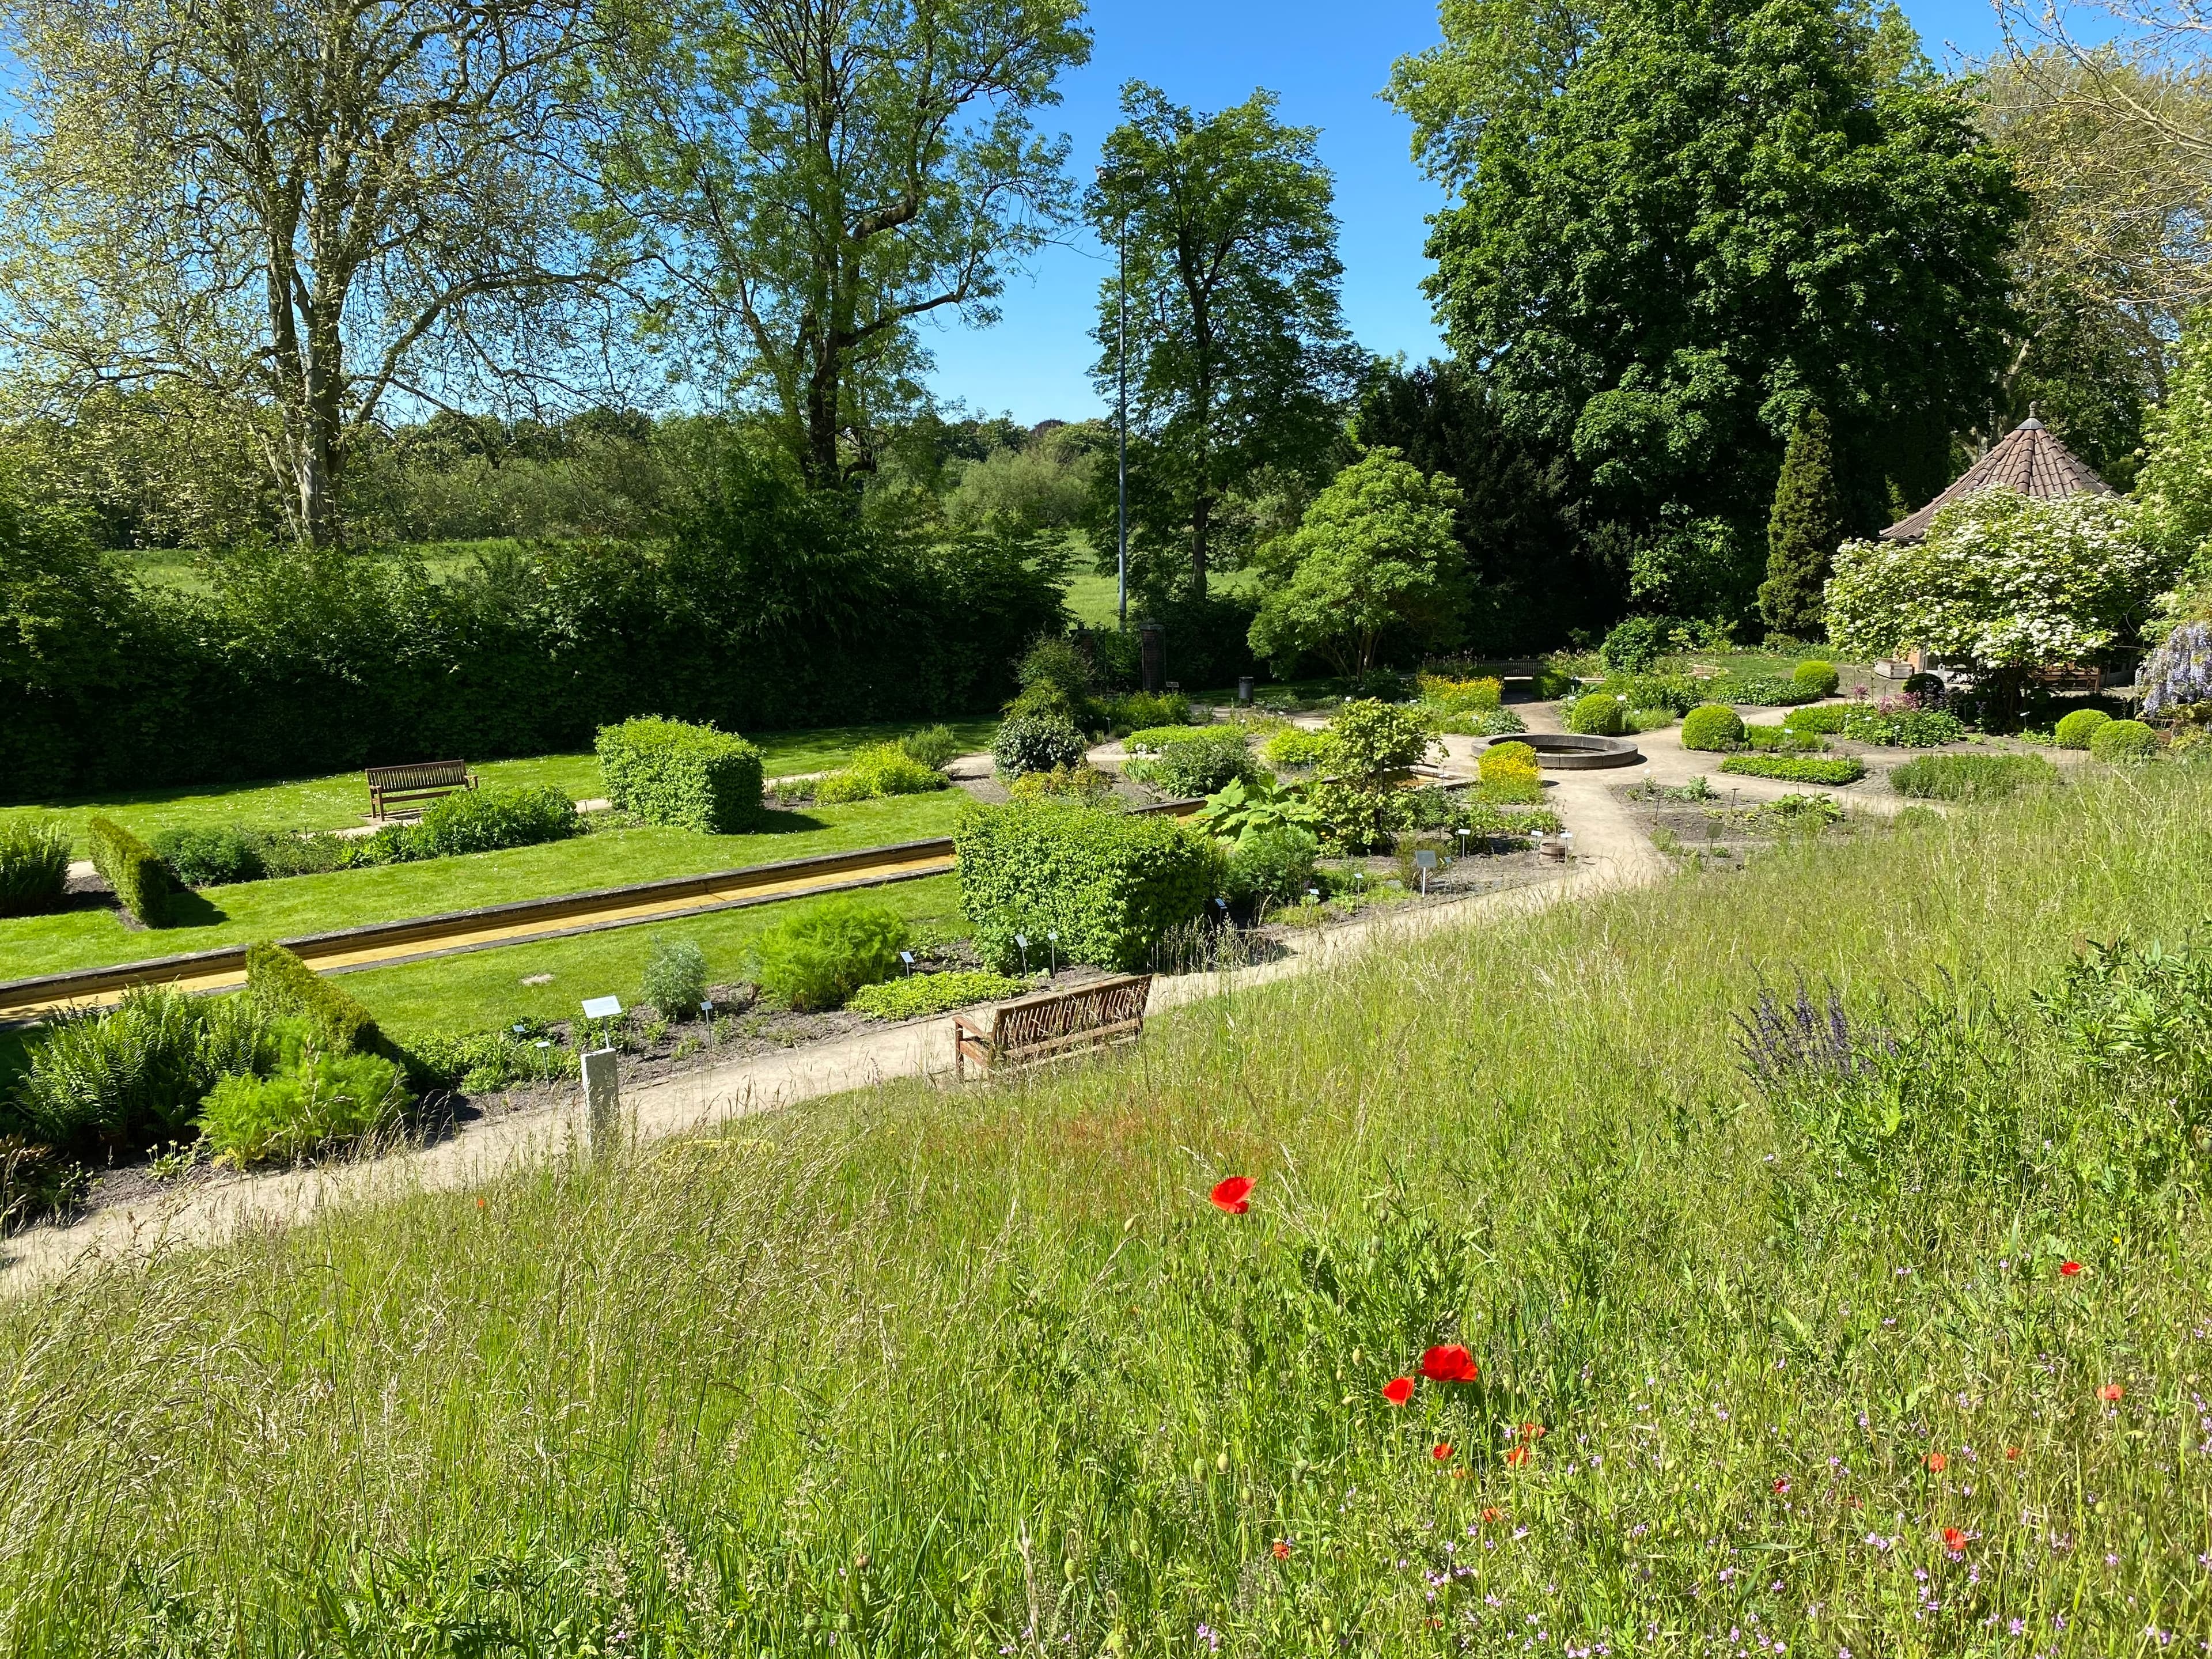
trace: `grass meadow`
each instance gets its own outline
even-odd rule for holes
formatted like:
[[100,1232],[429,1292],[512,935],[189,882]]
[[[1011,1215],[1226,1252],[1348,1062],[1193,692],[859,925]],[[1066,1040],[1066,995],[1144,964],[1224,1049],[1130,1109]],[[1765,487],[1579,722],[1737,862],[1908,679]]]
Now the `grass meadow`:
[[[2087,781],[1839,845],[1788,844],[1751,868],[1380,949],[1339,971],[1218,998],[1168,1018],[1113,1060],[966,1091],[900,1084],[590,1166],[549,1166],[471,1194],[409,1195],[295,1231],[78,1279],[0,1308],[0,1644],[10,1655],[2066,1655],[2197,1650],[2212,1627],[2212,1341],[2199,1048],[2154,1042],[2166,999],[2131,1003],[2126,970],[2059,992],[2087,939],[2180,940],[2212,908],[2212,773],[2172,767]],[[1747,1071],[1736,1018],[1804,975],[1812,1012],[1768,1021],[1764,1083]],[[1425,1348],[1464,1344],[1475,1380],[1422,1379]],[[1225,1176],[1255,1178],[1249,1213],[1222,1213],[1207,1194]]]

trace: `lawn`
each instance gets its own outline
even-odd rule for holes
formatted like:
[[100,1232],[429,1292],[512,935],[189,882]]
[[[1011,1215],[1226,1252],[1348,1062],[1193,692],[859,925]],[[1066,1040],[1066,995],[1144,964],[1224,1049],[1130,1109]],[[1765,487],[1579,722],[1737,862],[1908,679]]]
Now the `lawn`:
[[[2192,1652],[2212,1624],[2212,1459],[2202,1403],[2212,1384],[2203,1156],[2176,1115],[2203,1111],[2206,994],[2176,980],[2149,1007],[2198,1036],[2156,1063],[2089,1042],[2096,1025],[2037,1005],[2089,937],[2166,940],[2212,909],[2212,773],[2165,766],[1838,844],[1790,845],[1753,867],[1428,938],[1160,1020],[1132,1051],[973,1091],[905,1083],[655,1148],[605,1167],[547,1166],[469,1193],[418,1195],[69,1284],[0,1312],[0,1591],[12,1654],[1201,1655],[2015,1655]],[[1735,1018],[1803,977],[1844,1012],[1774,1029],[1768,1085],[1747,1075]],[[1221,1213],[1206,1194],[1225,1176],[1255,1177],[1248,1214]]]
[[[240,823],[261,828],[326,830],[357,826],[366,822],[368,796],[361,772],[352,771],[316,779],[112,793],[45,805],[0,807],[0,818],[60,817],[72,834],[80,857],[86,855],[85,821],[105,814],[144,837],[160,830],[179,826]],[[860,747],[895,738],[917,728],[912,723],[811,729],[754,735],[769,777],[796,775],[835,769]],[[478,763],[472,767],[484,786],[507,787],[551,784],[580,800],[601,798],[605,792],[595,755],[587,752]],[[966,750],[988,749],[996,722],[985,720],[948,722]]]
[[[678,921],[491,950],[344,975],[339,982],[369,1007],[385,1030],[404,1036],[433,1030],[461,1033],[497,1030],[520,1019],[554,1020],[573,1018],[585,997],[614,993],[628,1005],[643,1000],[638,987],[655,938],[692,940],[706,953],[712,983],[736,982],[746,975],[746,945],[761,931],[826,901],[797,900]],[[899,913],[920,940],[947,940],[961,934],[957,878],[947,874],[867,890],[855,896]],[[533,985],[523,981],[550,975],[550,982]]]
[[490,853],[207,889],[186,901],[195,921],[154,931],[127,931],[112,910],[88,909],[0,921],[0,979],[12,979],[439,914],[522,899],[556,896],[949,835],[966,795],[951,788],[938,793],[772,814],[768,832],[714,837],[665,827],[600,831],[560,842]]

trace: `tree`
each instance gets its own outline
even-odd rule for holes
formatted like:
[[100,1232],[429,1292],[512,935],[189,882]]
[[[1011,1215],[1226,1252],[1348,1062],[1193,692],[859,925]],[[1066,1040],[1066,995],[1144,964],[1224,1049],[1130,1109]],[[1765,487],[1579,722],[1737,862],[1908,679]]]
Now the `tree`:
[[1790,437],[1768,523],[1769,573],[1758,594],[1760,613],[1772,630],[1802,638],[1812,638],[1822,626],[1824,588],[1843,527],[1833,476],[1829,425],[1817,407],[1802,415]]
[[[1315,155],[1316,131],[1280,124],[1275,95],[1264,92],[1218,115],[1198,117],[1152,87],[1133,82],[1122,90],[1123,124],[1109,134],[1087,214],[1108,247],[1127,239],[1133,532],[1146,545],[1145,586],[1163,591],[1176,584],[1167,550],[1180,550],[1192,595],[1205,599],[1224,501],[1275,472],[1310,476],[1321,465],[1340,431],[1340,409],[1364,365],[1341,321],[1332,179]],[[1097,337],[1103,351],[1093,378],[1110,402],[1117,395],[1121,289],[1118,275],[1103,285]]]
[[1739,614],[1753,596],[1761,530],[1787,433],[1816,404],[1832,422],[1844,517],[1863,533],[1887,520],[1893,494],[1923,501],[1942,485],[1954,431],[1985,411],[2010,345],[2006,250],[2024,206],[2005,163],[1980,137],[1967,94],[1933,75],[1901,16],[1821,0],[1615,0],[1579,6],[1535,0],[1451,0],[1442,46],[1399,64],[1390,95],[1416,121],[1418,155],[1458,198],[1435,222],[1430,291],[1458,356],[1486,375],[1510,429],[1575,457],[1577,510],[1593,541],[1608,523],[1645,602],[1686,614]]
[[2152,418],[2136,494],[2142,504],[2145,531],[2169,554],[2180,573],[2173,619],[2190,619],[2212,599],[2212,307],[2195,313],[2181,337],[2166,401]]
[[1064,140],[1040,137],[1030,116],[1058,101],[1057,77],[1089,58],[1082,0],[712,0],[674,10],[622,0],[617,43],[598,59],[597,74],[609,116],[598,145],[608,199],[602,231],[640,263],[639,283],[653,298],[653,332],[684,352],[684,372],[771,410],[815,488],[833,488],[872,463],[877,422],[920,397],[918,323],[942,313],[987,325],[1007,273],[1051,239],[1072,213]]
[[2174,557],[2143,532],[2136,504],[2121,498],[2085,495],[2045,501],[2000,489],[1972,495],[1943,509],[1922,542],[1851,541],[1839,547],[1826,594],[1829,636],[1838,651],[1857,659],[1894,655],[1912,646],[2001,670],[2088,659],[2148,615],[2152,601],[2174,574]]
[[1382,645],[1395,633],[1435,648],[1456,643],[1466,602],[1463,559],[1453,526],[1461,493],[1443,474],[1425,477],[1393,450],[1372,450],[1340,473],[1314,501],[1297,531],[1267,557],[1283,578],[1266,596],[1249,634],[1253,652],[1278,664],[1283,673],[1302,653],[1322,654],[1347,678],[1362,678],[1375,667]]
[[286,483],[297,533],[323,544],[339,537],[338,489],[349,453],[395,392],[434,403],[546,377],[569,362],[567,307],[600,277],[567,234],[576,204],[562,76],[587,33],[581,11],[562,0],[6,0],[5,28],[28,76],[26,130],[0,147],[7,237],[0,264],[0,333],[18,356],[20,392],[37,409],[69,408],[97,388],[181,387],[275,410],[267,463]]

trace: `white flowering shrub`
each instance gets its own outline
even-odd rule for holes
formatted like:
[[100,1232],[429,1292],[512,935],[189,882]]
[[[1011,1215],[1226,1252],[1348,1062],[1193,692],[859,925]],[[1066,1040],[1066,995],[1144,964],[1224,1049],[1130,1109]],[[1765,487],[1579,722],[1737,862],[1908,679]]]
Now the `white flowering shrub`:
[[2042,502],[2005,490],[1990,490],[1964,499],[1941,512],[1921,543],[1853,541],[1838,549],[1826,592],[1827,620],[1834,646],[1856,659],[1897,654],[1911,646],[1995,666],[2019,666],[2081,660],[2109,643],[2124,623],[2142,614],[2173,574],[2173,555],[2142,535],[2135,504],[2120,498],[2086,495]]

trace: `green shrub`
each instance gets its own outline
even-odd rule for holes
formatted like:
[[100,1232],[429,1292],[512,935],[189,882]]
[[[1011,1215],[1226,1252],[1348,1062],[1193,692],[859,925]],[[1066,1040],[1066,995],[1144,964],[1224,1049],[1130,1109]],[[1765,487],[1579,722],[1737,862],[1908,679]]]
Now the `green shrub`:
[[1612,676],[1593,689],[1590,695],[1606,695],[1623,702],[1630,710],[1664,709],[1679,717],[1701,701],[1698,683],[1685,675],[1629,674]]
[[220,1161],[242,1167],[272,1160],[293,1160],[313,1152],[355,1140],[396,1120],[411,1103],[395,1063],[374,1054],[327,1053],[309,1048],[273,1076],[232,1075],[221,1078],[204,1101],[197,1126]]
[[1744,706],[1767,707],[1787,706],[1814,702],[1824,693],[1816,692],[1802,683],[1771,675],[1742,675],[1727,674],[1705,682],[1700,690],[1708,701]]
[[1862,703],[1842,703],[1802,707],[1792,710],[1785,716],[1783,724],[1787,729],[1823,735],[1838,735],[1843,733],[1853,715],[1867,711],[1869,706]]
[[2012,794],[2026,785],[2051,781],[2057,776],[2056,768],[2039,757],[2014,754],[1923,755],[1895,769],[1888,777],[1892,787],[1900,794],[1916,798],[1960,800],[1998,799]]
[[1190,717],[1190,703],[1182,693],[1153,693],[1136,691],[1115,698],[1107,706],[1109,726],[1116,732],[1133,732],[1145,729],[1188,725]]
[[64,898],[70,848],[70,836],[57,823],[20,817],[0,824],[0,917],[30,915],[58,908]]
[[963,752],[963,745],[948,726],[939,724],[909,733],[899,740],[899,746],[909,757],[931,769],[941,770]]
[[1302,829],[1286,825],[1245,835],[1228,848],[1223,892],[1233,903],[1253,908],[1289,902],[1310,884],[1320,844],[1316,837]]
[[1073,769],[1084,761],[1089,746],[1083,734],[1065,714],[1055,713],[1018,712],[1009,714],[1001,723],[994,742],[993,753],[996,770],[1002,778],[1013,779],[1032,771],[1048,771],[1060,767]]
[[763,991],[801,1011],[817,1012],[839,1008],[858,988],[889,978],[899,967],[899,952],[908,942],[907,924],[898,913],[880,902],[838,897],[809,907],[757,936],[752,945],[752,973]]
[[1582,734],[1615,737],[1624,734],[1627,726],[1628,705],[1617,696],[1601,690],[1589,693],[1577,699],[1567,711],[1565,723],[1568,732]]
[[338,1052],[376,1052],[386,1046],[370,1012],[334,981],[316,973],[298,956],[278,944],[262,942],[248,945],[247,953],[247,993],[271,1015],[299,1018],[306,1023],[321,1047]]
[[2112,717],[2101,709],[2086,708],[2074,710],[2060,719],[2054,728],[2055,746],[2070,750],[2088,750],[2094,732],[2112,721]]
[[1421,704],[1446,715],[1480,714],[1499,708],[1503,694],[1503,681],[1491,677],[1462,680],[1426,673],[1416,676],[1415,692]]
[[1815,698],[1825,698],[1834,695],[1840,682],[1839,674],[1832,663],[1816,659],[1798,661],[1791,675],[1792,683],[1798,690],[1808,692]]
[[232,884],[263,879],[269,872],[260,849],[264,836],[244,826],[235,825],[173,827],[155,833],[150,844],[155,853],[185,884],[195,888]]
[[1600,653],[1608,671],[1625,673],[1640,673],[1671,648],[1680,626],[1674,618],[1661,616],[1630,617],[1615,626],[1606,636]]
[[1743,733],[1745,746],[1759,751],[1811,753],[1823,751],[1827,746],[1825,739],[1817,733],[1781,725],[1756,725],[1747,723]]
[[813,799],[818,804],[831,805],[936,791],[950,787],[950,781],[942,772],[914,758],[898,744],[887,743],[861,749],[844,769],[816,781]]
[[1281,769],[1308,769],[1326,766],[1334,752],[1331,738],[1326,732],[1290,726],[1273,732],[1261,747],[1261,757],[1268,765]]
[[851,1011],[884,1020],[904,1020],[936,1016],[978,1004],[1008,1000],[1025,994],[1030,988],[1024,981],[991,972],[960,971],[903,976],[863,987],[846,1004]]
[[573,1052],[541,1035],[541,1028],[526,1023],[520,1030],[465,1034],[435,1033],[409,1037],[400,1060],[409,1082],[416,1091],[457,1090],[471,1095],[495,1092],[520,1083],[547,1083],[571,1078],[574,1058]]
[[1333,744],[1332,763],[1352,778],[1378,779],[1398,775],[1426,758],[1434,739],[1418,711],[1371,698],[1346,702],[1332,720],[1328,731]]
[[1017,932],[1041,941],[1048,930],[1057,930],[1061,959],[1122,969],[1139,969],[1164,934],[1199,917],[1220,885],[1222,857],[1211,837],[1164,817],[1051,803],[1022,803],[1000,807],[972,807],[963,815],[955,837],[963,908],[982,958],[1004,971],[1018,963]]
[[189,1124],[201,1098],[226,1072],[249,1073],[272,1064],[276,1053],[266,1013],[245,997],[195,1000],[168,988],[134,989],[112,1011],[56,1018],[31,1051],[28,1071],[17,1085],[15,1110],[35,1135],[60,1149],[129,1152],[179,1133]]
[[1732,755],[1722,762],[1720,769],[1723,773],[1761,777],[1824,787],[1839,787],[1856,782],[1866,775],[1866,766],[1855,757],[1818,758],[1753,754]]
[[642,1000],[670,1020],[686,1020],[698,1016],[708,998],[708,965],[702,948],[690,940],[668,939],[653,935],[641,985]]
[[1548,702],[1556,701],[1566,696],[1574,685],[1574,676],[1565,667],[1546,663],[1539,666],[1532,679],[1532,695],[1537,701]]
[[1844,734],[1851,739],[1881,746],[1935,748],[1963,740],[1966,729],[1957,718],[1942,711],[1905,708],[1889,711],[1860,709],[1850,715],[1844,726]]
[[1236,726],[1218,725],[1204,727],[1157,728],[1133,733],[1127,741],[1133,757],[1123,764],[1124,775],[1176,797],[1190,798],[1212,793],[1236,779],[1250,775],[1254,769],[1244,730]]
[[1563,820],[1550,810],[1516,810],[1511,807],[1471,799],[1464,801],[1449,826],[1455,830],[1464,827],[1469,833],[1468,850],[1478,853],[1487,852],[1493,839],[1523,840],[1532,834],[1557,834],[1563,827]]
[[1047,636],[1034,641],[1017,669],[1020,691],[1006,708],[1010,715],[1054,715],[1081,729],[1091,730],[1099,722],[1099,712],[1094,701],[1095,677],[1091,662],[1065,636]]
[[125,908],[149,928],[168,925],[179,884],[155,852],[137,836],[104,817],[90,818],[87,827],[93,864],[109,884]]
[[1680,740],[1685,749],[1703,751],[1719,751],[1736,747],[1744,741],[1745,724],[1732,707],[1721,703],[1708,703],[1691,710],[1683,719]]
[[2155,756],[2160,746],[2157,732],[2145,723],[2131,720],[2113,720],[2096,728],[2089,740],[2090,753],[2098,761],[2115,764],[2142,761]]
[[1113,793],[1114,778],[1085,761],[1073,768],[1056,767],[1048,771],[1028,771],[1014,780],[1008,791],[1013,799],[1059,799],[1091,804],[1100,803]]
[[404,829],[410,857],[421,859],[466,854],[564,840],[583,833],[583,825],[574,803],[565,792],[549,784],[514,789],[483,788],[458,791],[434,803],[414,825]]
[[1211,836],[1231,839],[1286,826],[1296,827],[1319,836],[1326,826],[1321,811],[1306,799],[1301,786],[1262,777],[1237,779],[1208,798],[1206,806],[1189,823]]
[[742,738],[707,726],[647,716],[599,729],[595,744],[610,803],[617,810],[647,823],[673,825],[706,834],[735,834],[756,828],[763,815],[763,768],[760,750]]

